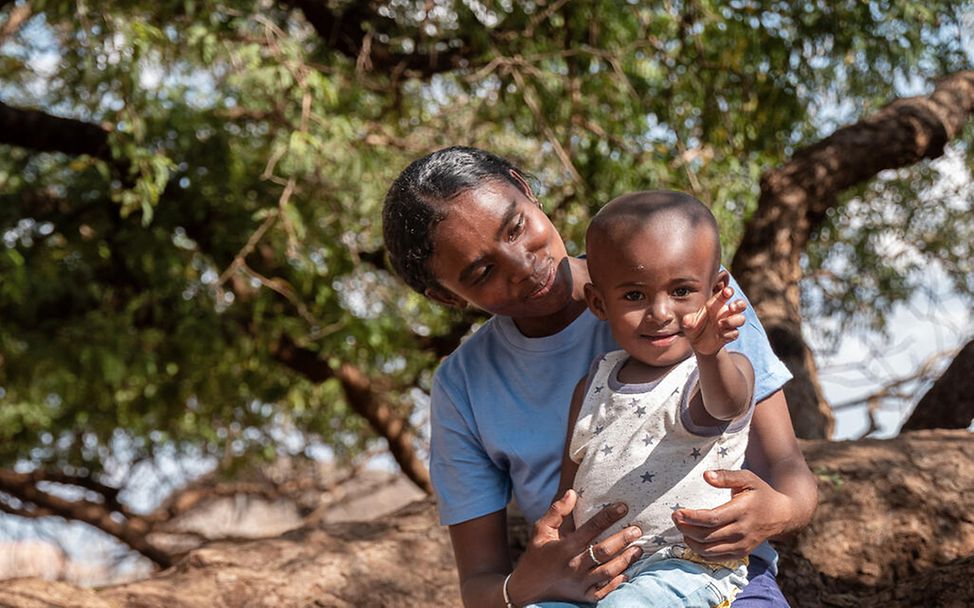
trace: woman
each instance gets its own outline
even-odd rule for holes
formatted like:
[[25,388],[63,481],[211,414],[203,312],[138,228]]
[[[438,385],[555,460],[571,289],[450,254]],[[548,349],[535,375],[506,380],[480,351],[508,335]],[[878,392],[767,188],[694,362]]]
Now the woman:
[[[549,504],[556,490],[572,388],[598,354],[617,349],[607,326],[588,312],[582,291],[589,277],[584,259],[569,258],[562,239],[545,214],[522,173],[505,160],[478,149],[458,147],[437,151],[407,166],[388,191],[383,212],[384,237],[394,268],[413,289],[447,306],[474,305],[495,315],[439,366],[432,390],[431,476],[438,496],[441,522],[449,527],[466,607],[522,606],[534,602],[556,600],[595,602],[623,583],[622,571],[639,556],[639,548],[625,548],[640,532],[630,527],[592,546],[590,541],[625,514],[625,505],[610,505],[571,534],[561,534],[558,528],[575,503],[573,491]],[[732,348],[745,352],[755,365],[757,406],[752,420],[747,460],[750,471],[708,472],[708,483],[734,491],[732,501],[712,511],[677,510],[673,518],[692,550],[714,561],[751,556],[750,583],[734,603],[736,607],[787,606],[775,582],[775,556],[764,540],[799,529],[810,520],[816,501],[815,483],[798,448],[780,387],[790,376],[773,354],[752,312]],[[537,521],[530,544],[513,571],[508,551],[505,507],[512,493],[529,521]]]

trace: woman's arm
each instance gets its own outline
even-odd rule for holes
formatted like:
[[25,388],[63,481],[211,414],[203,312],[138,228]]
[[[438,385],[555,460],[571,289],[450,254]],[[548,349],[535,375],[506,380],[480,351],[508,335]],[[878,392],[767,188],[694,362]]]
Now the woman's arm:
[[712,486],[732,489],[731,501],[714,509],[704,510],[681,510],[674,512],[673,518],[689,546],[701,555],[710,559],[736,559],[747,555],[761,542],[797,531],[809,523],[817,505],[817,488],[815,479],[808,468],[795,437],[783,392],[778,391],[756,405],[751,424],[747,454],[748,471],[708,471],[704,477]]
[[[637,527],[629,527],[593,547],[593,553],[600,563],[593,562],[588,551],[589,542],[626,513],[625,505],[613,505],[605,509],[576,531],[571,514],[578,496],[570,490],[577,466],[568,456],[573,427],[584,396],[586,381],[584,377],[575,388],[570,412],[559,495],[545,514],[535,525],[532,537],[508,584],[509,596],[516,607],[541,600],[562,599],[590,602],[599,600],[623,582],[622,572],[642,553],[638,548],[623,549],[642,534]],[[499,511],[449,527],[455,555],[464,605],[468,608],[505,606],[502,589],[506,576],[511,570],[507,533],[506,510]]]
[[472,608],[479,606],[496,608],[505,606],[501,587],[505,577],[511,570],[511,563],[507,538],[507,519],[505,509],[459,524],[449,526],[460,583],[461,595],[465,607]]
[[[508,586],[509,595],[514,605],[519,607],[542,600],[563,600],[593,603],[604,597],[624,581],[622,572],[642,554],[638,547],[625,547],[640,536],[639,528],[629,527],[602,541],[592,549],[600,564],[593,563],[588,551],[589,542],[627,513],[624,505],[618,504],[607,507],[573,533],[563,534],[560,527],[573,508],[578,497],[570,490],[562,498],[555,502],[535,525],[532,538],[512,574]],[[506,511],[502,510],[464,523],[449,526],[459,576],[462,600],[465,608],[500,608],[505,606],[502,589],[504,580],[511,567],[507,537]]]
[[818,495],[816,479],[809,469],[796,439],[783,390],[769,396],[756,407],[752,420],[746,457],[748,468],[770,484],[772,488],[789,499],[787,506],[778,510],[771,522],[777,530],[769,538],[788,535],[805,527],[810,521],[817,507]]

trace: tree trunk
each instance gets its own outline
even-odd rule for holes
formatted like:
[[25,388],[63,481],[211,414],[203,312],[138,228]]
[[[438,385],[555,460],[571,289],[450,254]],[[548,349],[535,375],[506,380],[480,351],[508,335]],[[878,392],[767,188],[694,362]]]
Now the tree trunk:
[[819,506],[811,524],[796,538],[780,544],[779,583],[792,605],[807,608],[878,606],[909,606],[968,607],[974,597],[974,579],[971,568],[974,558],[974,441],[968,431],[918,431],[905,433],[892,440],[862,440],[854,442],[804,442],[802,451],[819,480]]
[[919,402],[901,430],[937,429],[967,429],[974,419],[974,340],[971,340],[957,355],[948,368]]
[[796,378],[784,387],[796,433],[801,438],[825,438],[831,435],[833,422],[830,410],[819,385],[814,358],[803,337],[799,285],[802,275],[800,257],[808,241],[820,226],[827,210],[837,205],[839,195],[847,189],[870,179],[883,170],[908,166],[925,159],[941,156],[947,143],[959,133],[974,111],[974,71],[964,71],[942,80],[931,95],[897,100],[855,124],[840,129],[817,144],[798,150],[790,161],[762,175],[758,208],[746,224],[742,240],[731,265],[732,272],[750,299],[768,332],[773,347]]
[[[807,608],[875,606],[902,608],[917,606],[967,607],[974,596],[974,518],[974,442],[967,431],[918,431],[890,440],[864,440],[856,442],[810,441],[801,446],[819,481],[820,505],[811,525],[796,538],[778,545],[781,556],[779,583],[793,606]],[[217,606],[395,606],[458,607],[459,591],[448,532],[437,524],[434,502],[427,498],[377,521],[334,524],[313,523],[276,538],[236,542],[215,542],[193,552],[170,569],[147,580],[90,591],[32,579],[7,580],[0,588],[0,606],[96,606],[102,608],[189,608]]]

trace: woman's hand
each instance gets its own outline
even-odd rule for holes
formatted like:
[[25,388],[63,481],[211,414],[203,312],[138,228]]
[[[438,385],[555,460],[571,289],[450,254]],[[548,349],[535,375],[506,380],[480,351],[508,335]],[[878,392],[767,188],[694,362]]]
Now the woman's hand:
[[683,534],[687,546],[703,557],[717,561],[740,559],[748,555],[762,542],[787,530],[794,518],[791,501],[786,495],[778,492],[754,473],[746,470],[706,471],[704,478],[711,486],[732,489],[732,497],[730,501],[713,509],[703,510],[680,509],[673,513],[672,518],[677,527]]
[[593,603],[604,597],[626,580],[621,573],[643,553],[639,547],[625,548],[642,534],[637,527],[631,526],[592,546],[595,562],[589,552],[589,546],[593,539],[627,513],[627,507],[622,504],[610,505],[572,533],[565,529],[565,520],[575,507],[577,496],[574,490],[568,490],[561,499],[556,501],[535,525],[532,539],[509,580],[508,591],[513,604],[519,606],[543,600],[563,600]]

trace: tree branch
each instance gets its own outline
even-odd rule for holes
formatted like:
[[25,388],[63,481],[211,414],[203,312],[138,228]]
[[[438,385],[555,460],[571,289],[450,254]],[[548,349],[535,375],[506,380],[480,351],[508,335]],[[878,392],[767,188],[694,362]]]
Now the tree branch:
[[[424,77],[468,66],[470,60],[487,50],[473,47],[467,40],[458,48],[451,46],[441,50],[434,44],[428,49],[407,53],[400,52],[377,40],[376,32],[389,33],[388,26],[396,26],[394,21],[379,14],[374,4],[367,0],[348,3],[344,11],[338,13],[330,8],[331,3],[320,0],[283,0],[284,4],[300,11],[322,40],[323,44],[362,65],[369,65],[372,71],[394,73],[409,71]],[[417,30],[414,37],[420,37]]]
[[974,418],[974,339],[964,346],[945,371],[926,394],[919,401],[911,415],[901,428],[901,431],[925,429],[967,429]]
[[110,161],[112,157],[108,141],[109,131],[97,125],[76,120],[58,117],[36,110],[15,108],[0,101],[0,143],[43,152],[59,152],[71,155],[85,154]]
[[322,382],[331,378],[337,379],[342,386],[349,404],[355,412],[365,418],[376,433],[387,440],[390,451],[407,477],[428,494],[433,493],[427,469],[417,457],[415,448],[416,438],[406,419],[387,403],[379,397],[367,375],[349,363],[342,363],[337,369],[333,369],[313,351],[302,348],[285,338],[272,350],[272,356],[278,361],[314,382]]
[[[13,7],[7,19],[0,28],[0,46],[11,37],[16,34],[24,23],[33,15],[33,9],[30,2],[27,2],[22,5]],[[0,9],[1,9],[12,0],[6,0],[0,3]]]
[[743,238],[731,266],[732,272],[748,295],[766,328],[775,351],[796,377],[785,388],[793,423],[799,436],[805,438],[829,437],[832,426],[832,417],[819,384],[813,356],[801,333],[799,282],[802,277],[800,256],[809,238],[820,226],[828,209],[837,205],[841,192],[873,177],[882,170],[907,166],[924,159],[942,156],[946,144],[961,130],[974,111],[974,71],[963,71],[942,80],[931,95],[900,99],[855,124],[840,129],[817,144],[798,150],[790,161],[762,175],[758,208],[745,226]]
[[26,503],[31,503],[41,510],[46,510],[49,514],[87,523],[115,537],[165,569],[172,564],[172,558],[165,552],[148,541],[146,536],[150,526],[142,518],[130,517],[120,521],[112,516],[112,510],[105,505],[86,500],[70,501],[37,489],[35,475],[17,473],[7,469],[0,469],[0,490]]

